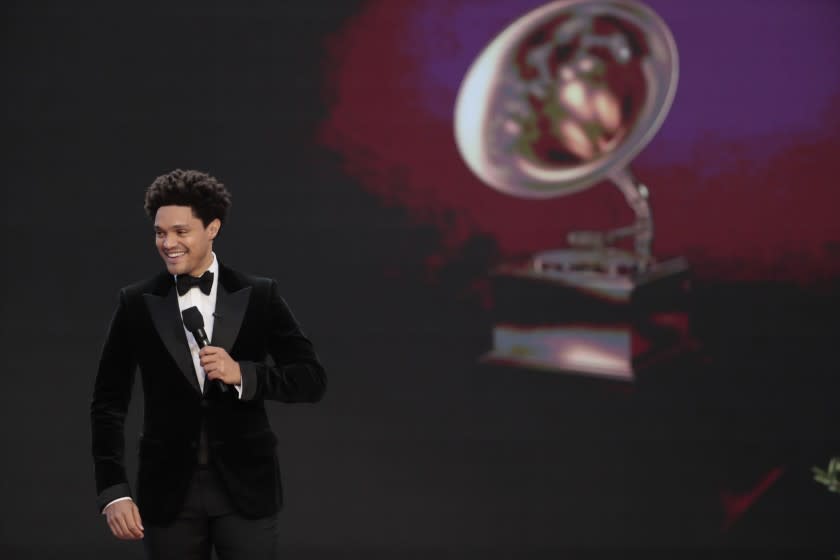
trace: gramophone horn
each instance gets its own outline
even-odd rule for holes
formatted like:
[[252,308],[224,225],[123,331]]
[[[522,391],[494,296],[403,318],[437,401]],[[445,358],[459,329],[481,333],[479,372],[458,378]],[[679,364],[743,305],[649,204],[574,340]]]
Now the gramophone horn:
[[455,130],[458,149],[471,170],[487,184],[503,192],[519,197],[544,198],[577,192],[626,167],[654,135],[669,110],[677,86],[678,64],[675,42],[665,23],[650,8],[630,0],[559,0],[533,10],[512,23],[487,46],[468,71],[461,86],[455,107]]

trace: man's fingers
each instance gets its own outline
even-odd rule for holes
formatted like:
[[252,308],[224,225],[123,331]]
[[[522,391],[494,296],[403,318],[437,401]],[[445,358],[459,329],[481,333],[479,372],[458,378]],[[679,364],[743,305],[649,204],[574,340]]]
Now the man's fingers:
[[120,518],[121,523],[121,527],[123,531],[123,538],[130,539],[134,537],[134,530],[132,526],[131,520],[125,517]]
[[142,538],[143,533],[137,525],[133,517],[126,517],[126,524],[129,531],[131,537],[138,538]]
[[109,528],[111,529],[113,535],[118,538],[122,538],[122,531],[119,525],[117,518],[113,516],[109,516],[108,521]]
[[[139,512],[135,513],[134,511],[125,512],[121,512],[109,517],[108,524],[114,536],[120,539],[129,540],[138,539],[143,537],[142,525],[137,523],[139,520]],[[136,506],[132,508],[136,510]]]
[[142,531],[144,530],[139,512],[139,510],[136,505],[132,505],[132,512],[135,523],[136,526]]
[[114,536],[118,538],[120,538],[120,534],[118,529],[114,520],[109,518],[107,521],[109,528]]
[[109,504],[105,511],[107,523],[113,535],[117,538],[127,540],[134,540],[143,538],[143,527],[138,508],[132,500],[120,500],[114,503]]
[[125,521],[122,516],[117,516],[114,521],[117,529],[116,536],[121,539],[128,539],[129,531]]
[[140,539],[143,535],[142,531],[137,527],[131,517],[124,517],[120,519],[121,523],[121,527],[123,531],[123,538],[128,539]]
[[128,529],[135,538],[142,538],[143,534],[139,517],[139,511],[137,507],[134,503],[131,503],[130,507],[125,513],[125,519]]
[[208,346],[201,350],[200,357],[200,364],[204,370],[208,378],[212,380],[220,379],[226,383],[238,383],[240,378],[238,369],[238,365],[223,348]]
[[200,358],[200,362],[202,366],[203,366],[221,361],[220,357],[213,355],[207,355],[205,356],[201,356]]
[[200,363],[202,367],[209,376],[212,373],[219,372],[219,374],[223,374],[225,370],[225,363],[220,360],[208,360]]

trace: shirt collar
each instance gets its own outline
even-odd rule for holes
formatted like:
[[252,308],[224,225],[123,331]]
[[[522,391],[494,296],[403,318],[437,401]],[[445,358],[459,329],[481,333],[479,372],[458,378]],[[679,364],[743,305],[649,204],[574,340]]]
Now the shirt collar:
[[[213,274],[213,287],[210,293],[213,293],[218,285],[218,281],[219,275],[218,276],[219,267],[219,263],[217,258],[215,252],[211,252],[213,259],[210,266],[207,270]],[[173,275],[173,276],[177,283],[177,275]]]
[[208,270],[213,273],[214,277],[214,285],[217,283],[219,266],[217,258],[215,252],[212,252],[213,260]]

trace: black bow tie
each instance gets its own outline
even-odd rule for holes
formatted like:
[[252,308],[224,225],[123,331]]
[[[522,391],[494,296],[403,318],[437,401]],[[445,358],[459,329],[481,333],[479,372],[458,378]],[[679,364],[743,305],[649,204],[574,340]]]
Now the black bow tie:
[[213,283],[213,273],[208,270],[200,277],[196,277],[186,274],[177,276],[176,281],[176,286],[179,296],[183,296],[192,288],[197,286],[204,294],[209,295],[211,291]]

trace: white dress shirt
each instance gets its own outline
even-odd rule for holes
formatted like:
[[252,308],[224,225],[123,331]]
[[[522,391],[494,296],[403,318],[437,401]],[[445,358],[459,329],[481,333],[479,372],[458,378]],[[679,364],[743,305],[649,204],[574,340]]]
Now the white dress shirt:
[[[219,266],[215,253],[212,253],[213,257],[212,263],[208,270],[214,275],[210,294],[205,294],[196,287],[189,290],[183,295],[178,296],[179,308],[182,312],[186,309],[194,306],[198,308],[204,320],[204,327],[208,340],[212,341],[219,276],[218,272]],[[206,374],[200,363],[199,353],[200,349],[193,335],[184,326],[184,329],[199,385],[204,392]],[[241,384],[234,385],[241,399],[242,388]]]
[[[204,329],[208,338],[212,342],[219,274],[218,275],[219,266],[215,253],[212,253],[213,257],[212,263],[208,270],[213,274],[213,281],[210,294],[205,294],[196,286],[189,290],[183,296],[178,294],[178,304],[181,312],[195,305],[199,309],[204,320]],[[206,377],[206,373],[200,363],[200,349],[193,335],[184,327],[185,333],[194,367],[198,382],[203,392]],[[129,495],[109,502],[103,509],[103,514],[110,505],[119,501],[130,500]],[[242,395],[242,383],[234,385],[240,399]]]

